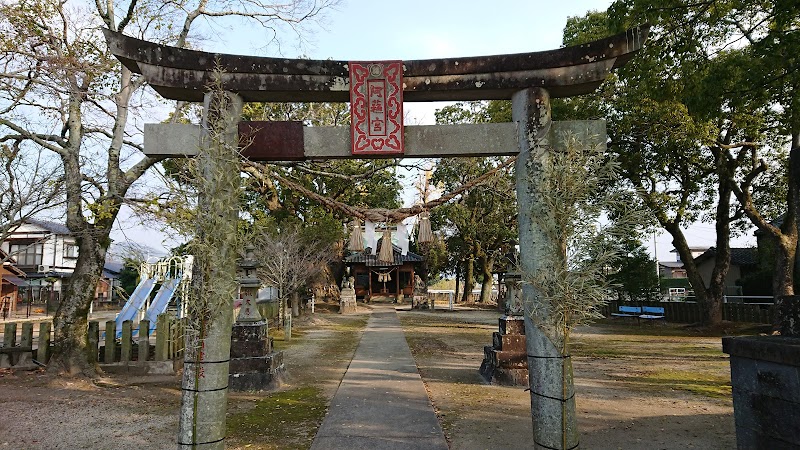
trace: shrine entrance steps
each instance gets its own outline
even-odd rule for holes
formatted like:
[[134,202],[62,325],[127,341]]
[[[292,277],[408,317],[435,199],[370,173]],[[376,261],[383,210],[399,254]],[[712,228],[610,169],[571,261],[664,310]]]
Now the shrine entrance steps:
[[384,304],[395,303],[397,299],[396,295],[392,294],[374,294],[370,297],[369,304]]
[[311,450],[346,449],[416,449],[447,450],[448,446],[429,399],[402,330],[394,307],[389,305],[376,305],[348,369],[332,401],[327,414],[313,442]]

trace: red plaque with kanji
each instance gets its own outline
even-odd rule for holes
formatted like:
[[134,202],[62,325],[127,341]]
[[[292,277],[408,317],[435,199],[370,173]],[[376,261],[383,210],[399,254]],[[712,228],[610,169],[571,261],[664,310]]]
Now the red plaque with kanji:
[[352,151],[352,155],[389,154],[403,154],[403,66],[401,61],[381,61],[379,62],[349,62]]

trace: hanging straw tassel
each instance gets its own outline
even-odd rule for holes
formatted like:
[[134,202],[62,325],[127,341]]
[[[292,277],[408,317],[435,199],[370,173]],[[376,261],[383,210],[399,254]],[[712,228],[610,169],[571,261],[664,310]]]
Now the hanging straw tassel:
[[419,220],[419,228],[417,241],[420,243],[427,243],[433,241],[433,236],[430,223],[429,217],[429,213],[425,211],[420,213]]
[[391,232],[387,226],[383,231],[382,240],[380,251],[378,258],[378,260],[386,262],[394,262],[393,246],[391,240]]
[[361,252],[364,250],[363,239],[361,229],[360,220],[356,219],[352,222],[353,228],[350,237],[348,247],[351,251],[357,252]]

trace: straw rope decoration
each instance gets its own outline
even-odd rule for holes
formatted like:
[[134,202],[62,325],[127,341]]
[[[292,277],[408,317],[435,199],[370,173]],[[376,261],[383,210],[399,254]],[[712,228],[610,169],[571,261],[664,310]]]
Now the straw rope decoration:
[[418,243],[427,243],[433,241],[433,236],[428,212],[426,211],[419,214],[419,227],[417,239]]
[[364,250],[363,239],[360,220],[357,217],[352,223],[352,231],[350,234],[350,236],[348,248],[352,251],[356,252],[360,252]]
[[400,222],[409,217],[415,216],[448,202],[469,189],[487,182],[501,170],[511,166],[516,161],[517,156],[509,158],[497,167],[454,190],[432,201],[417,204],[407,208],[390,209],[376,208],[362,208],[353,206],[337,201],[314,192],[299,184],[271,170],[268,165],[250,161],[244,161],[243,171],[262,181],[267,185],[270,177],[289,188],[330,208],[338,210],[350,216],[363,220],[369,220],[373,222],[390,222],[395,223]]

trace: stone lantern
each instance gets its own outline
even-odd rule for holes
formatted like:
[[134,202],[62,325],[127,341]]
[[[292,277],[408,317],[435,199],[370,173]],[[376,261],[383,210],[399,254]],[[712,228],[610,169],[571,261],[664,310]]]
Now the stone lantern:
[[263,320],[256,306],[256,299],[260,283],[259,279],[256,276],[256,270],[259,265],[254,256],[254,247],[251,243],[247,245],[245,258],[239,262],[239,267],[241,276],[239,278],[242,302],[240,310],[236,320],[237,323],[248,322],[258,322]]
[[506,296],[504,314],[507,316],[524,316],[524,309],[522,301],[521,276],[519,272],[509,272],[505,274]]
[[258,264],[254,256],[254,249],[253,245],[247,245],[245,257],[239,262],[240,276],[239,280],[241,292],[242,304],[231,334],[229,386],[233,391],[255,391],[277,387],[280,383],[284,369],[282,352],[274,352],[272,346],[272,339],[268,334],[268,324],[261,316],[256,306],[256,298],[260,283],[256,275]]
[[528,386],[528,372],[526,354],[526,343],[524,321],[524,309],[522,300],[521,279],[521,274],[514,271],[508,271],[505,276],[506,292],[504,314],[499,320],[499,330],[493,333],[492,346],[484,346],[484,359],[481,365],[480,372],[486,380],[494,384]]

